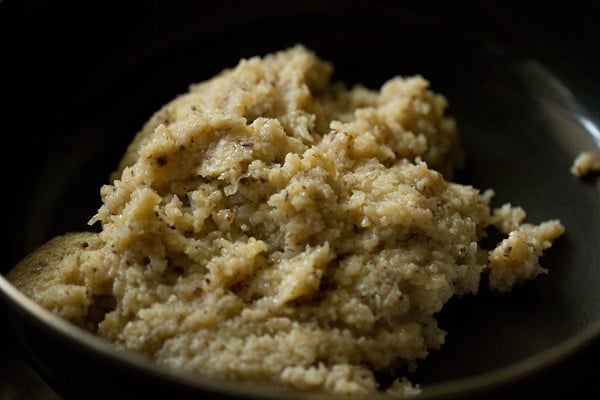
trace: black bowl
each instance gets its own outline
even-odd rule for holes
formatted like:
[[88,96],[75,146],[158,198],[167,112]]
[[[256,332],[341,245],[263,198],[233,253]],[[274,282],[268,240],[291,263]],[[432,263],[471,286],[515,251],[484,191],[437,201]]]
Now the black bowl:
[[[566,11],[560,2],[545,2],[545,7],[469,2],[447,4],[386,2],[356,3],[308,1],[294,6],[262,1],[206,5],[196,2],[127,2],[87,1],[78,5],[42,1],[0,3],[0,36],[3,59],[4,134],[13,140],[4,159],[6,226],[8,234],[1,273],[7,273],[24,255],[56,234],[89,229],[86,223],[100,205],[99,187],[106,181],[133,135],[153,112],[192,83],[202,81],[246,56],[260,55],[301,43],[336,65],[335,78],[376,88],[393,75],[421,74],[450,101],[449,113],[456,117],[467,157],[465,170],[456,178],[459,182],[496,190],[495,203],[511,202],[525,207],[531,223],[559,217],[567,231],[541,261],[550,272],[502,297],[486,294],[451,301],[439,316],[440,325],[449,332],[446,344],[420,364],[412,379],[421,384],[424,398],[481,395],[502,397],[516,393],[574,393],[570,385],[598,377],[590,363],[597,360],[600,319],[600,183],[597,177],[577,178],[569,174],[571,163],[580,150],[600,150],[599,49],[595,46],[597,9],[571,7]],[[274,398],[295,396],[270,389],[172,375],[133,355],[117,352],[99,339],[65,323],[29,301],[0,276],[0,289],[11,335],[32,367],[64,398],[158,395]],[[585,389],[598,392],[598,384],[589,381]]]

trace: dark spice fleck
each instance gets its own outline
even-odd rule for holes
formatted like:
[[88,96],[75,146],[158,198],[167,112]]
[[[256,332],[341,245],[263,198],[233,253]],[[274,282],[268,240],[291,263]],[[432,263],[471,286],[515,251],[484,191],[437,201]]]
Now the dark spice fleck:
[[162,167],[167,164],[168,161],[168,157],[165,155],[161,155],[156,158],[156,161],[159,166]]

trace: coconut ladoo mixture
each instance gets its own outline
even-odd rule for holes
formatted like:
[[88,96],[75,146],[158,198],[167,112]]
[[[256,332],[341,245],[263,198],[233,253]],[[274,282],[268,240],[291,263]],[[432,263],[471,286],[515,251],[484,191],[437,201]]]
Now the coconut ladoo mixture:
[[595,152],[591,151],[581,151],[574,160],[570,169],[571,174],[580,177],[596,173],[600,173],[600,153]]
[[[494,192],[451,182],[454,169],[461,166],[462,156],[455,120],[445,114],[448,103],[443,96],[432,91],[423,76],[394,77],[377,90],[331,82],[332,65],[301,45],[275,53],[247,59],[207,81],[195,85],[156,112],[132,141],[109,184],[101,188],[102,205],[89,224],[102,224],[99,232],[68,233],[53,239],[22,260],[8,275],[9,280],[43,307],[121,347],[148,355],[160,365],[175,371],[241,381],[272,383],[303,390],[355,394],[383,391],[413,395],[420,390],[403,376],[445,341],[446,332],[438,327],[435,316],[452,297],[475,294],[483,284],[500,294],[547,271],[538,262],[544,251],[565,229],[554,219],[537,225],[525,223],[525,210],[507,204],[494,210],[489,206]],[[489,226],[506,235],[491,251],[480,246]],[[394,371],[399,377],[391,386],[381,387],[375,376]]]

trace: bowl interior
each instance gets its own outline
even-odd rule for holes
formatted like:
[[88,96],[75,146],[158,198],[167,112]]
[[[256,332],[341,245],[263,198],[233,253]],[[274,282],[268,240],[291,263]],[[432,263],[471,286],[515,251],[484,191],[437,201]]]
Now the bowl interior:
[[[99,189],[115,167],[128,142],[151,114],[174,96],[185,91],[188,84],[205,80],[225,67],[235,66],[239,58],[259,55],[301,43],[335,64],[335,78],[376,88],[395,75],[421,74],[430,81],[432,89],[447,96],[450,106],[448,112],[456,118],[466,153],[466,168],[455,179],[481,189],[494,188],[496,206],[506,202],[524,207],[530,222],[559,218],[567,231],[541,261],[550,272],[502,297],[486,293],[452,300],[439,315],[440,326],[448,331],[446,344],[420,364],[413,378],[422,384],[437,383],[501,369],[544,352],[586,332],[597,331],[600,312],[597,294],[600,287],[600,182],[596,179],[575,179],[568,170],[579,150],[600,148],[600,134],[595,127],[600,107],[588,98],[595,84],[574,79],[560,59],[538,51],[516,33],[496,24],[487,29],[444,14],[387,3],[337,10],[310,2],[301,7],[257,12],[240,5],[226,16],[202,14],[200,7],[186,3],[186,8],[168,11],[156,6],[132,21],[133,11],[124,7],[113,28],[97,33],[93,20],[74,21],[53,32],[37,13],[41,25],[50,29],[34,50],[47,59],[47,69],[37,71],[41,91],[34,105],[42,108],[28,123],[27,136],[17,138],[20,146],[30,146],[32,154],[31,169],[11,182],[19,193],[13,200],[16,212],[8,220],[14,233],[4,273],[22,256],[57,233],[91,229],[85,224],[100,205]],[[80,49],[70,36],[77,29],[93,50]],[[54,59],[44,43],[59,54]],[[24,83],[29,90],[37,90],[32,82]],[[33,62],[35,57],[24,53],[25,60]]]

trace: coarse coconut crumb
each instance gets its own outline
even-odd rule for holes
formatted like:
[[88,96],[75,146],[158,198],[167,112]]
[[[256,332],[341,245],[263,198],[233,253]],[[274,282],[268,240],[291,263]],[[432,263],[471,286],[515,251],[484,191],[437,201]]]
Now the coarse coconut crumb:
[[574,160],[570,170],[571,173],[576,176],[583,176],[592,174],[600,172],[600,154],[590,151],[581,151],[578,155]]

